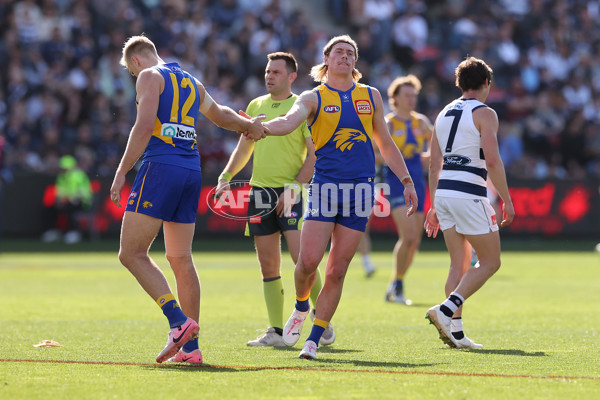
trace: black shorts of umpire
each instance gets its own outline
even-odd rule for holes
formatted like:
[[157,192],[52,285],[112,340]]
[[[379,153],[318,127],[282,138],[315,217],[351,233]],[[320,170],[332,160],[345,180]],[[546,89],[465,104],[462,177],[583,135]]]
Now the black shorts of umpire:
[[283,194],[284,188],[263,188],[253,187],[250,192],[248,210],[248,219],[246,227],[246,236],[266,236],[277,232],[291,230],[299,230],[302,222],[304,198],[300,199],[293,206],[291,212],[288,216],[279,217],[275,210],[279,197]]

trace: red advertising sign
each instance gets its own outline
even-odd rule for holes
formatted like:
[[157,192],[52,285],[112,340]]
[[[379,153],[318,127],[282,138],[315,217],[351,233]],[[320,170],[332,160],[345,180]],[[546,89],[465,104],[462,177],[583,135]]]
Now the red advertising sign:
[[[514,221],[510,226],[501,230],[503,236],[522,236],[541,235],[547,237],[565,235],[600,235],[600,209],[599,182],[594,180],[569,181],[565,180],[540,181],[536,180],[509,180],[510,191],[516,214]],[[18,236],[39,236],[42,232],[41,216],[43,208],[52,204],[55,196],[52,176],[28,175],[17,179],[4,186],[2,193],[2,230],[5,237]],[[246,225],[248,185],[232,188],[232,196],[220,206],[213,197],[214,187],[207,185],[202,190],[198,208],[196,231],[198,235],[233,234],[242,236]],[[93,181],[95,196],[93,211],[89,214],[87,223],[92,223],[98,234],[109,237],[118,237],[124,207],[118,208],[110,201],[109,190],[111,183],[110,178]],[[379,217],[373,216],[370,231],[382,234],[396,235],[396,229],[390,216]],[[389,203],[385,201],[378,201],[374,207],[378,207],[378,215],[388,215]],[[127,199],[130,188],[129,184],[123,189],[122,198]],[[429,195],[427,192],[425,202],[425,211],[429,209]],[[498,223],[502,217],[497,215]],[[381,193],[376,196],[381,199]]]

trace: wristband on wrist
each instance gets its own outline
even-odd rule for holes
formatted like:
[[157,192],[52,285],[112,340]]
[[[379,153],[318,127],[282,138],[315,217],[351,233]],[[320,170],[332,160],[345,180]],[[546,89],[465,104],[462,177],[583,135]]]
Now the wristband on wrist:
[[231,181],[232,177],[231,173],[226,171],[225,171],[223,172],[222,172],[218,179],[219,181],[222,180],[226,180],[227,182]]
[[405,186],[410,185],[414,185],[414,183],[410,175],[407,175],[402,178],[401,179],[401,183]]

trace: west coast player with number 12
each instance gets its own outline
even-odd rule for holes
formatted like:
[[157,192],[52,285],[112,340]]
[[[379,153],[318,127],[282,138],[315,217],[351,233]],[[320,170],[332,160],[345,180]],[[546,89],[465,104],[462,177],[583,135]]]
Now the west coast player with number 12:
[[[116,172],[110,191],[112,201],[119,207],[126,174],[143,154],[143,160],[127,202],[121,230],[119,260],[134,276],[142,287],[156,302],[167,318],[170,326],[167,344],[155,360],[160,363],[167,360],[179,362],[203,363],[197,340],[200,300],[200,283],[192,258],[191,249],[201,185],[200,158],[197,147],[195,127],[200,112],[217,125],[233,131],[248,131],[257,139],[264,137],[264,130],[259,119],[247,119],[213,101],[201,83],[175,63],[165,63],[158,55],[154,43],[145,36],[135,36],[128,39],[123,48],[121,62],[137,80],[136,85],[138,110],[135,123],[131,130],[126,148]],[[148,254],[149,248],[162,225],[164,233],[166,256],[175,275],[181,308],[164,275]]]

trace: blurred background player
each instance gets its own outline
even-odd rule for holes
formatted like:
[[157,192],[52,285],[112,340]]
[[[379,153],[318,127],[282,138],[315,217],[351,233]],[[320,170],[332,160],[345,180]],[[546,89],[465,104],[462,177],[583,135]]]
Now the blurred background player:
[[372,250],[370,234],[370,218],[363,235],[359,243],[358,248],[358,252],[360,253],[364,271],[367,278],[369,278],[373,276],[377,269],[371,258],[371,250]]
[[[219,179],[216,195],[219,196],[230,189],[229,181],[246,165],[254,152],[253,171],[250,183],[252,187],[249,200],[247,229],[246,234],[253,237],[263,280],[263,291],[268,314],[270,327],[260,337],[247,343],[250,346],[286,346],[282,338],[284,294],[281,276],[281,233],[285,237],[292,260],[296,265],[300,248],[300,231],[303,214],[303,195],[302,186],[310,181],[314,171],[315,149],[308,128],[304,122],[290,134],[282,137],[269,137],[255,143],[246,139],[242,136],[239,141]],[[265,71],[265,83],[268,94],[252,100],[245,111],[248,116],[264,115],[266,121],[287,114],[298,96],[292,93],[291,87],[297,76],[298,67],[295,57],[291,53],[278,52],[267,55],[268,61]],[[310,295],[314,306],[322,285],[320,273],[317,271],[317,278]],[[331,325],[324,335],[324,344],[331,344],[336,339]],[[256,202],[268,204],[269,210],[257,208]],[[276,193],[277,197],[273,199],[272,193]],[[261,217],[255,217],[261,211]]]
[[[308,299],[316,278],[317,268],[331,239],[324,286],[317,299],[316,316],[312,329],[298,357],[308,359],[316,359],[318,344],[336,310],[339,303],[348,266],[355,253],[366,226],[373,204],[373,191],[375,171],[375,158],[372,141],[376,141],[383,157],[405,184],[406,188],[407,203],[416,207],[417,197],[410,176],[400,153],[390,137],[385,120],[381,95],[377,89],[358,83],[361,75],[356,66],[358,51],[355,41],[347,35],[333,37],[323,48],[323,63],[312,67],[311,76],[319,85],[315,89],[303,92],[290,111],[284,116],[264,123],[267,134],[279,136],[288,134],[306,121],[309,125],[316,151],[315,173],[310,188],[301,237],[300,254],[295,270],[296,303],[292,313],[284,327],[283,338],[286,344],[292,346],[299,340],[303,325],[310,308]],[[410,214],[415,208],[409,208]]]
[[[432,140],[429,183],[431,193],[435,193],[425,223],[427,235],[435,237],[441,228],[450,257],[450,268],[445,288],[447,298],[444,302],[429,309],[425,317],[439,330],[441,340],[452,348],[483,348],[465,335],[462,326],[462,304],[473,294],[500,268],[500,240],[496,214],[487,196],[486,180],[489,176],[503,202],[501,227],[509,225],[514,217],[514,210],[508,189],[503,162],[500,156],[497,142],[498,120],[496,112],[485,104],[492,83],[493,71],[484,61],[473,57],[468,57],[455,69],[456,83],[463,95],[449,104],[440,112],[436,120]],[[479,259],[478,267],[469,269],[469,244],[474,248]]]
[[[120,207],[121,194],[126,180],[126,174],[143,154],[142,164],[131,189],[122,222],[119,260],[134,276],[145,291],[152,297],[168,319],[170,329],[167,344],[157,357],[156,362],[168,361],[198,363],[203,361],[197,340],[200,303],[200,283],[192,257],[191,248],[201,187],[200,157],[197,147],[195,125],[201,112],[216,125],[235,131],[249,131],[257,138],[264,137],[264,131],[258,119],[249,120],[240,116],[232,110],[213,101],[200,82],[174,62],[166,64],[158,55],[154,43],[145,36],[133,36],[127,40],[123,48],[121,62],[137,79],[136,86],[138,108],[136,121],[130,132],[126,148],[118,167],[110,191],[112,201]],[[147,253],[161,226],[164,232],[166,256],[175,276],[180,307],[163,273]]]
[[[371,277],[376,273],[377,268],[371,258],[372,246],[372,240],[370,236],[370,232],[372,219],[374,217],[372,212],[367,223],[365,231],[359,243],[358,251],[361,256],[361,258],[366,279]],[[375,143],[374,144],[375,161],[376,165],[376,175],[374,181],[376,185],[382,183],[383,179],[383,171],[384,161]],[[383,200],[380,193],[375,193],[375,203]]]
[[78,167],[77,160],[72,155],[65,155],[60,158],[59,163],[60,171],[57,177],[55,185],[55,201],[53,205],[45,210],[45,224],[48,229],[42,236],[43,242],[52,242],[58,240],[64,233],[64,241],[69,244],[78,243],[81,239],[82,235],[80,231],[79,221],[77,219],[79,214],[84,211],[89,210],[92,204],[92,190],[90,181],[85,171]]
[[423,171],[423,162],[429,162],[428,150],[432,131],[431,121],[424,115],[416,112],[417,97],[421,89],[421,81],[413,74],[396,78],[388,88],[389,103],[393,111],[386,116],[388,127],[394,142],[402,154],[409,172],[413,180],[419,201],[415,214],[409,218],[407,214],[408,205],[403,193],[404,187],[397,176],[385,165],[384,170],[384,178],[390,189],[389,201],[392,215],[399,237],[393,251],[394,257],[395,275],[387,290],[385,297],[386,301],[409,305],[413,302],[405,297],[403,280],[413,260],[415,254],[420,244],[423,233],[425,189],[425,179]]

